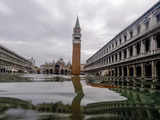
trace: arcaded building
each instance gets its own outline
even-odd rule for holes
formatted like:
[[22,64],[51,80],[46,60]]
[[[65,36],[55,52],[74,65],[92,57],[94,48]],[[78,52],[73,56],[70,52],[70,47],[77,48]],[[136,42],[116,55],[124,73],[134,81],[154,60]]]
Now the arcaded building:
[[71,64],[70,63],[66,64],[65,63],[62,58],[60,59],[55,63],[54,61],[50,63],[46,63],[40,66],[40,73],[45,74],[70,74],[71,70]]
[[95,73],[101,73],[105,71],[105,75],[112,76],[122,76],[139,77],[155,79],[160,77],[160,2],[157,2],[152,8],[147,11],[139,18],[130,25],[111,40],[107,43],[99,50],[87,60],[87,65],[86,63],[85,70],[86,72]]

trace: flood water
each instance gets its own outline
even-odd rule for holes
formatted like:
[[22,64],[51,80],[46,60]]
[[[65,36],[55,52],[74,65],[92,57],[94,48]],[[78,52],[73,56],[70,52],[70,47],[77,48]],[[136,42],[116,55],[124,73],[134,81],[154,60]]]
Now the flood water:
[[143,120],[160,120],[160,95],[159,91],[150,90],[146,90],[126,88],[107,88],[105,84],[101,85],[93,83],[88,83],[85,76],[75,77],[71,76],[51,75],[46,75],[24,74],[18,74],[14,75],[0,75],[0,120],[62,120]]

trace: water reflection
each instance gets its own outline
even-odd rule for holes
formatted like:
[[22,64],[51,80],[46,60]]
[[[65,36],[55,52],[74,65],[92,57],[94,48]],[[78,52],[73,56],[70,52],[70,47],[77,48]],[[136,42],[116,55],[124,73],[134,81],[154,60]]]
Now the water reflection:
[[35,74],[22,74],[15,73],[11,74],[0,74],[0,82],[50,82],[54,81],[52,82],[57,82],[70,81],[71,77],[72,76],[58,75],[51,75]]
[[80,82],[80,77],[78,76],[74,77],[72,77],[72,81],[74,88],[76,94],[77,94],[74,98],[72,102],[72,119],[75,120],[82,120],[82,113],[80,104],[82,99],[84,96],[83,90],[82,86]]
[[[91,114],[98,115],[103,114],[100,118],[100,116],[95,117],[98,119],[113,119],[133,120],[143,120],[141,119],[150,120],[159,120],[160,118],[160,91],[152,90],[153,89],[144,90],[146,89],[127,88],[110,88],[110,90],[114,91],[121,94],[121,95],[126,97],[127,99],[126,101],[122,101],[116,102],[118,101],[106,102],[102,102],[90,104],[88,104],[85,110],[87,111],[87,114]],[[89,85],[92,85],[92,83],[89,83]],[[105,83],[104,85],[101,86],[105,86]],[[94,84],[93,85],[94,87]]]
[[[17,83],[11,86],[12,83],[0,83],[0,119],[7,120],[21,119],[22,120],[27,119],[32,120],[54,120],[52,119],[61,120],[103,120],[121,120],[119,119],[128,120],[160,120],[160,91],[147,90],[147,91],[139,89],[123,88],[110,88],[110,91],[118,93],[127,98],[127,100],[121,100],[117,101],[113,100],[112,101],[108,101],[109,98],[103,97],[106,98],[102,100],[96,99],[91,102],[82,105],[84,99],[93,99],[101,95],[105,96],[105,93],[109,92],[109,91],[104,84],[97,85],[90,83],[84,84],[84,81],[80,81],[81,77],[72,77],[71,81],[66,80],[59,82],[54,81],[52,82],[47,82],[47,84],[44,82],[34,84],[30,82],[29,84],[27,83],[21,84]],[[15,95],[23,94],[25,96],[33,95],[32,97],[38,97],[37,92],[43,97],[47,94],[46,99],[53,99],[53,101],[47,101],[36,104],[32,101],[25,98],[19,98]],[[23,89],[18,89],[14,91],[15,85],[19,88],[22,86]],[[39,89],[31,89],[32,87],[35,88],[36,86],[41,88]],[[64,103],[68,99],[71,103]],[[60,96],[57,102],[55,99]],[[32,90],[25,91],[27,88]],[[10,93],[5,91],[9,91],[13,91]],[[112,96],[110,93],[109,95],[111,98]],[[64,100],[61,99],[63,95]],[[17,91],[22,90],[20,93]],[[8,89],[12,87],[14,89]],[[90,92],[94,90],[94,93]],[[36,94],[33,94],[34,91]],[[2,87],[6,85],[6,87]]]

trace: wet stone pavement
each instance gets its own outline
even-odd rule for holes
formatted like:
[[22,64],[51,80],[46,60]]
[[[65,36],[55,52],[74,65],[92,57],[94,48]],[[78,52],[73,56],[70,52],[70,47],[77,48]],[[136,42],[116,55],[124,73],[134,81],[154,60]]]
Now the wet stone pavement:
[[99,84],[87,81],[85,76],[76,77],[55,75],[15,74],[10,75],[4,74],[0,76],[0,120],[160,120],[160,95],[159,91],[151,90],[146,90],[126,88],[110,87],[104,83],[99,85]]

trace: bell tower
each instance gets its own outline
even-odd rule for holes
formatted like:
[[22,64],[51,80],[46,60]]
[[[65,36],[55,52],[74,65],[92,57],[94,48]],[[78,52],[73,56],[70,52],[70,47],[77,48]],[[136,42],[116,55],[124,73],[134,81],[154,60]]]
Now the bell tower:
[[73,44],[72,59],[72,75],[80,75],[80,61],[81,51],[80,53],[81,47],[81,30],[79,22],[79,18],[77,17],[76,23],[74,28],[73,29],[73,36],[72,34],[73,38]]

